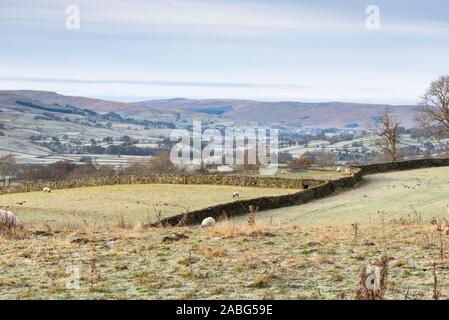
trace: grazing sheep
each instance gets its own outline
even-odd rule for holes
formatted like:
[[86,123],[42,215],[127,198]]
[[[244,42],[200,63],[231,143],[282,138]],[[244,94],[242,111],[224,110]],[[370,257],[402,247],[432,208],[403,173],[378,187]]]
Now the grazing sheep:
[[202,228],[207,227],[211,227],[215,225],[216,223],[215,219],[211,217],[207,217],[209,218],[206,218],[202,221],[201,226]]
[[232,196],[234,197],[232,198],[237,198],[235,197],[239,198],[240,196],[239,192],[235,191],[237,192],[233,192]]
[[10,211],[0,210],[0,226],[5,226],[8,228],[15,228],[21,226],[21,222],[19,218],[12,212]]
[[341,172],[342,170],[341,166],[340,168],[339,166],[336,170],[337,172]]
[[44,194],[46,192],[47,193],[51,193],[51,189],[48,187],[44,187],[43,190]]
[[283,169],[280,173],[283,175],[286,175],[288,173],[284,170]]

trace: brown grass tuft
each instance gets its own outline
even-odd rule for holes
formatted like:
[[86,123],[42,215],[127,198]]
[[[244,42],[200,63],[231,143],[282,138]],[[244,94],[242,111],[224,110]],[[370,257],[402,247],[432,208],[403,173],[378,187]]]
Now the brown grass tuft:
[[6,239],[17,240],[24,239],[28,236],[28,232],[25,226],[23,225],[17,226],[13,226],[5,224],[0,223],[0,237]]
[[275,236],[269,231],[274,229],[274,227],[261,224],[251,226],[247,225],[237,225],[229,221],[218,222],[213,228],[206,229],[214,235],[222,236],[224,238],[232,238],[248,236]]

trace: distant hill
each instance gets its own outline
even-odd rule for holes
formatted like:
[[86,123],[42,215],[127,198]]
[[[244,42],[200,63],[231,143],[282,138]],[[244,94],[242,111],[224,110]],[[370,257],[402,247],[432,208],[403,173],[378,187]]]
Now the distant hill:
[[[302,126],[303,127],[326,128],[351,128],[364,127],[369,120],[377,116],[381,110],[388,105],[362,104],[337,102],[315,103],[287,102],[264,102],[245,100],[192,100],[179,98],[177,99],[145,101],[134,103],[137,105],[163,110],[174,110],[194,114],[201,114],[218,115],[235,120],[239,120],[252,121],[260,123],[272,123],[276,122]],[[414,125],[414,112],[415,106],[408,106],[391,106],[395,111],[402,125],[408,127]]]
[[[112,112],[116,112],[123,116],[149,120],[153,117],[168,114],[181,113],[179,114],[213,117],[220,117],[237,121],[248,121],[265,124],[270,123],[280,123],[307,128],[356,128],[365,127],[368,121],[376,117],[386,105],[364,104],[337,102],[315,103],[287,102],[266,102],[245,100],[219,99],[196,100],[179,98],[162,100],[155,100],[127,103],[80,97],[60,95],[54,92],[19,90],[17,91],[0,91],[0,108],[31,108],[33,104],[44,105],[48,108],[63,109],[72,109],[72,112],[79,112],[85,109],[101,114]],[[402,126],[409,127],[414,125],[414,112],[415,106],[408,106],[391,106],[395,111]]]
[[105,113],[120,110],[132,110],[139,107],[127,103],[82,97],[61,95],[55,92],[26,90],[20,90],[12,91],[0,90],[0,108],[3,103],[8,103],[11,107],[17,100],[21,101],[24,100],[29,102],[38,101],[47,105],[54,105],[63,106],[68,105],[75,106],[79,108],[85,108],[100,113]]

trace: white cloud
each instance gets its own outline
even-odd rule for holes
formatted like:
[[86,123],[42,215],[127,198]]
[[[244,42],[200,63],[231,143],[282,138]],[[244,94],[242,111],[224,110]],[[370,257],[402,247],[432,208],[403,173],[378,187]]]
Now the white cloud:
[[[87,0],[77,0],[72,2],[80,7],[82,28],[88,31],[107,33],[120,33],[124,32],[149,33],[198,34],[254,37],[301,35],[314,35],[318,34],[348,36],[366,33],[363,11],[358,15],[352,15],[345,12],[330,11],[324,7],[319,7],[299,5],[288,5],[280,3],[271,4],[254,2],[214,1],[200,1],[162,0],[152,1],[136,0],[132,1],[112,0],[95,1]],[[31,1],[16,1],[23,4],[19,6],[15,1],[12,5],[0,4],[0,19],[17,23],[30,23],[43,22],[59,26],[62,30],[65,17],[65,7],[61,1],[48,0],[40,1],[38,6]],[[390,18],[382,19],[381,32],[396,35],[424,35],[449,36],[449,23],[419,22],[402,21]]]

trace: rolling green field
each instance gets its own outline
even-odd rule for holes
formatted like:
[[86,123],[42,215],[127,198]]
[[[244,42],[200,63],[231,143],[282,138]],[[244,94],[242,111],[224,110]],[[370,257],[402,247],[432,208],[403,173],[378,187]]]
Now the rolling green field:
[[81,188],[61,190],[53,190],[50,194],[41,192],[34,192],[4,195],[0,195],[0,208],[8,208],[18,214],[22,221],[29,225],[73,226],[87,224],[117,224],[122,214],[126,223],[147,222],[149,217],[153,222],[157,220],[157,212],[161,212],[161,217],[164,217],[233,201],[232,194],[235,190],[240,192],[240,199],[248,199],[271,195],[282,195],[296,192],[296,190],[245,187],[201,185],[176,185],[150,184],[148,185],[121,185]]
[[[259,213],[257,219],[263,222],[273,221],[273,223],[304,225],[329,225],[348,224],[356,222],[364,223],[379,222],[382,216],[386,219],[396,219],[415,216],[414,209],[418,212],[424,220],[430,221],[431,217],[445,217],[449,219],[449,215],[446,206],[449,202],[449,167],[442,167],[407,171],[395,172],[365,176],[364,181],[358,188],[339,193],[327,198],[314,201],[304,205],[271,210]],[[244,221],[244,217],[235,217],[236,221]]]

